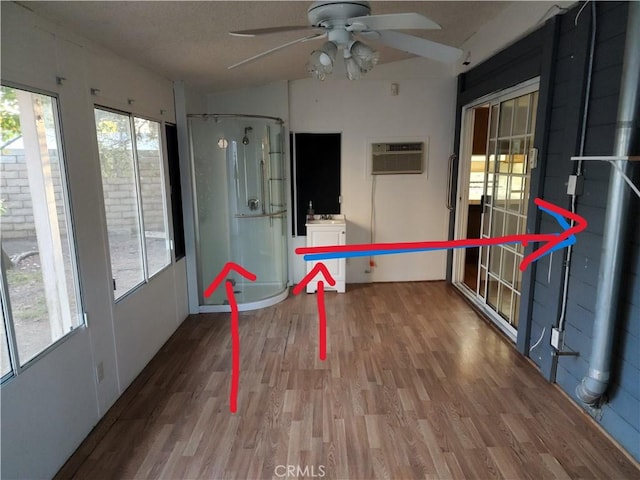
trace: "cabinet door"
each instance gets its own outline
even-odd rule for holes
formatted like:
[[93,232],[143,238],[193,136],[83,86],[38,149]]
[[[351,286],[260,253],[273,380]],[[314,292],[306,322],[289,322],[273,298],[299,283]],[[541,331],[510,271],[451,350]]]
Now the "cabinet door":
[[[312,246],[335,245],[341,245],[345,244],[345,236],[344,228],[334,229],[329,229],[324,228],[320,229],[308,229],[309,240],[308,244]],[[322,261],[335,280],[343,279],[345,274],[344,269],[345,262],[344,259],[330,259]],[[308,271],[314,267],[316,262],[308,262]]]

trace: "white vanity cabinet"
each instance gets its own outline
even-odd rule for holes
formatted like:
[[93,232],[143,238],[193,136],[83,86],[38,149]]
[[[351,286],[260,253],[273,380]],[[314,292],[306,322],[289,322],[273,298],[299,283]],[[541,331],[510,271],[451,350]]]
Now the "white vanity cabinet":
[[[344,215],[333,215],[331,220],[319,220],[307,221],[306,225],[307,231],[307,246],[310,247],[336,245],[344,245],[346,242],[346,220]],[[306,286],[307,293],[312,293],[317,291],[317,282],[323,280],[325,290],[333,290],[341,293],[345,293],[346,263],[346,258],[321,260],[336,282],[334,286],[330,286],[320,274]],[[307,273],[311,271],[318,262],[314,261],[306,262]]]

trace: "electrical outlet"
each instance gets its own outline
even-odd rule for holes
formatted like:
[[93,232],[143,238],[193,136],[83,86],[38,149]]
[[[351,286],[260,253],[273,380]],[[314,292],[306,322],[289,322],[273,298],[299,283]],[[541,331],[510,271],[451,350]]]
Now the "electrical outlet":
[[556,350],[561,351],[563,348],[564,331],[559,330],[558,328],[554,327],[551,331],[551,346],[555,348]]
[[99,362],[96,367],[96,374],[98,382],[99,383],[101,383],[104,379],[104,367],[103,362]]

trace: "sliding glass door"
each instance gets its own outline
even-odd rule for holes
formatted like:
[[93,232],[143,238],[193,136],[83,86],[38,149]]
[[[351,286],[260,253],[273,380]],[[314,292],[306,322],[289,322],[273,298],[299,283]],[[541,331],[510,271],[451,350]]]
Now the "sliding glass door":
[[[468,117],[466,134],[470,139],[462,149],[461,162],[467,168],[461,168],[461,191],[463,196],[457,215],[467,219],[465,223],[458,221],[457,238],[474,237],[485,239],[525,233],[530,179],[530,153],[533,145],[538,94],[537,83],[517,90],[495,96],[465,110]],[[520,302],[522,273],[519,269],[524,249],[521,244],[501,244],[476,249],[476,253],[458,254],[458,273],[457,283],[475,302],[479,304],[502,329],[514,339],[517,331]],[[478,151],[478,139],[482,139],[483,151]],[[474,234],[472,225],[477,225],[477,230]]]

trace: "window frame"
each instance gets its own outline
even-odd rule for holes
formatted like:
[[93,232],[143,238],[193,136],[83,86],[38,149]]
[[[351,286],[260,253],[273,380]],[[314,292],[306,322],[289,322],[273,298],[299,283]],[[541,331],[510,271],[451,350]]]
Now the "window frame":
[[[163,213],[165,226],[168,237],[167,243],[169,256],[168,262],[164,266],[148,276],[145,283],[152,279],[175,263],[175,245],[174,238],[172,205],[170,195],[169,171],[168,158],[167,143],[165,127],[166,122],[162,120],[160,121],[146,116],[138,115],[132,113],[132,120],[134,127],[134,136],[135,138],[135,119],[153,122],[158,124],[158,130],[160,175],[160,179],[163,202]],[[142,186],[140,177],[138,174],[138,182],[140,185],[140,214],[142,219],[144,219],[144,203],[142,199]],[[148,272],[148,259],[145,254],[145,264]],[[145,253],[146,251],[146,243],[143,230],[143,243],[145,243]],[[137,157],[137,142],[134,138],[134,143],[136,146],[136,159]]]
[[[164,131],[165,121],[156,119],[148,116],[107,106],[103,104],[93,103],[94,126],[96,145],[98,145],[98,133],[95,127],[95,112],[99,110],[127,117],[131,135],[131,144],[132,148],[134,181],[135,187],[137,220],[140,233],[140,250],[142,257],[142,280],[116,298],[115,289],[111,289],[112,302],[116,304],[122,301],[150,282],[154,278],[172,266],[175,262],[175,246],[173,238],[174,234],[172,226],[172,213],[168,197],[167,182],[167,156],[166,135]],[[162,191],[164,215],[164,220],[168,235],[168,262],[161,268],[150,275],[148,265],[147,251],[144,226],[144,215],[135,123],[135,118],[159,124],[159,150],[161,170],[160,180],[162,185]],[[107,230],[107,241],[109,257],[109,272],[114,282],[111,246],[108,240],[108,225],[106,217],[106,208],[104,192],[104,185],[101,172],[102,202],[104,210],[104,219]],[[99,152],[98,153],[98,162],[101,164]]]
[[73,202],[70,186],[64,135],[61,112],[60,98],[58,93],[28,86],[14,82],[2,80],[0,86],[20,90],[32,94],[47,96],[54,100],[53,105],[53,116],[55,124],[56,139],[59,155],[59,165],[62,196],[69,247],[70,260],[73,279],[73,288],[76,298],[76,313],[78,317],[78,325],[51,343],[23,364],[21,364],[16,333],[13,321],[9,288],[5,268],[0,259],[0,306],[2,310],[8,356],[11,370],[0,377],[0,387],[21,375],[24,371],[74,336],[79,331],[87,328],[87,317],[85,307],[82,284],[82,277],[80,268]]

